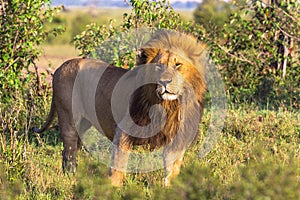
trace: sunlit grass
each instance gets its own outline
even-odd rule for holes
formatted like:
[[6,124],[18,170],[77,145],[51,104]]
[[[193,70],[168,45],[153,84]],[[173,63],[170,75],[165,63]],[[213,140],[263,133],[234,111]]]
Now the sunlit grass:
[[[61,168],[61,160],[62,142],[53,145],[46,139],[42,137],[39,144],[26,143],[26,156],[22,162],[26,163],[24,173],[12,182],[8,182],[5,175],[0,176],[0,188],[9,188],[1,194],[12,198],[29,199],[162,199],[170,198],[175,199],[255,199],[259,198],[280,199],[296,199],[300,197],[300,164],[299,157],[300,147],[299,143],[300,131],[300,113],[293,111],[276,111],[249,109],[242,109],[228,110],[225,126],[216,146],[206,157],[199,159],[197,152],[201,149],[201,133],[205,132],[209,119],[209,112],[204,116],[198,140],[192,144],[186,152],[181,174],[172,182],[172,186],[168,189],[162,187],[163,170],[147,173],[128,174],[123,187],[119,188],[111,188],[108,176],[108,167],[95,159],[87,152],[83,150],[78,154],[78,169],[75,175],[63,175]],[[6,161],[2,159],[1,170],[8,171]],[[52,130],[45,134],[53,134]],[[2,150],[0,155],[6,154]],[[2,143],[4,138],[0,137]]]

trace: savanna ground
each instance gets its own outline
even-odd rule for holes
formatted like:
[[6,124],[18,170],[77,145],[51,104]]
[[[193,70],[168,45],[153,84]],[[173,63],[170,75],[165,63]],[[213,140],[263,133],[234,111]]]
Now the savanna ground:
[[[21,112],[17,105],[12,105],[10,112],[3,113],[1,121],[3,129],[9,129],[8,124],[18,124],[20,119],[24,119],[23,126],[19,128],[25,137],[22,141],[15,130],[10,131],[13,140],[8,140],[8,136],[0,135],[0,142],[2,153],[0,159],[0,172],[4,169],[7,173],[0,173],[0,194],[0,199],[300,199],[300,111],[287,107],[274,108],[270,109],[268,105],[258,107],[254,105],[237,105],[229,104],[224,127],[216,146],[206,157],[199,159],[197,153],[201,148],[201,141],[205,136],[210,120],[210,110],[206,109],[200,125],[198,138],[189,148],[185,155],[184,162],[181,173],[173,182],[171,188],[162,188],[163,171],[141,174],[129,174],[122,188],[111,188],[108,176],[108,167],[100,163],[89,155],[84,149],[78,155],[78,169],[75,175],[67,176],[62,173],[61,164],[61,153],[63,146],[56,126],[42,134],[34,134],[29,129],[34,125],[25,116],[30,119],[33,112],[41,117],[36,120],[41,123],[46,119],[47,111],[39,111],[41,105],[50,109],[51,96],[47,94],[39,104],[28,104],[31,108],[28,113]],[[49,67],[51,72],[67,59],[79,55],[72,45],[69,36],[72,30],[66,30],[65,34],[49,41],[43,46],[44,52],[37,64],[42,72]],[[68,11],[64,23],[72,23],[72,19],[86,14],[78,12]],[[105,12],[120,18],[120,11],[110,11],[100,11],[99,16],[107,16]],[[192,17],[191,13],[184,11],[186,17]],[[17,173],[23,174],[20,177]]]

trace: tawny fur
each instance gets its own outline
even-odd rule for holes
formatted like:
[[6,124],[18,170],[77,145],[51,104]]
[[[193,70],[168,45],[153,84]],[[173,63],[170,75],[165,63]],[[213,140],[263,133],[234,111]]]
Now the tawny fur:
[[[56,71],[53,78],[53,98],[50,113],[44,126],[40,129],[33,129],[37,132],[41,132],[47,129],[52,121],[55,111],[57,112],[62,139],[64,144],[63,159],[63,166],[64,170],[75,172],[76,163],[76,153],[80,140],[74,122],[72,112],[72,91],[75,79],[79,71],[90,71],[101,68],[106,68],[98,84],[95,99],[97,120],[87,114],[89,113],[82,109],[82,122],[83,131],[95,124],[95,119],[99,123],[106,136],[122,148],[130,150],[133,146],[138,145],[148,146],[152,150],[156,148],[165,146],[174,138],[178,130],[180,123],[186,123],[181,121],[181,109],[178,100],[169,101],[163,100],[156,95],[157,84],[152,84],[144,86],[136,90],[131,100],[130,109],[130,114],[134,122],[141,126],[147,125],[150,121],[148,114],[151,106],[155,104],[161,104],[165,109],[167,113],[167,120],[165,125],[158,134],[149,138],[139,138],[131,136],[125,133],[121,133],[122,137],[116,140],[116,130],[117,124],[114,119],[111,109],[111,101],[112,93],[116,83],[128,70],[118,68],[111,66],[107,67],[108,64],[98,60],[82,59],[74,59],[66,62],[59,68]],[[137,65],[152,63],[162,64],[174,71],[173,67],[179,62],[182,66],[177,70],[188,83],[194,88],[200,115],[202,114],[203,106],[203,97],[206,90],[206,86],[204,78],[203,63],[199,62],[204,52],[204,45],[197,43],[196,39],[190,36],[166,31],[161,31],[142,47],[136,61]],[[166,174],[167,186],[170,177],[175,176],[179,173],[180,166],[182,162],[182,156],[172,165],[165,168],[170,174]],[[121,184],[124,177],[122,172],[111,169],[112,182],[115,186]],[[186,82],[180,83],[176,81],[176,77],[172,77],[174,83],[170,83],[170,88],[176,90],[179,88],[178,95],[184,95],[184,90]],[[84,99],[81,103],[83,108],[95,105],[85,105]],[[112,159],[118,159],[116,155]],[[188,111],[185,113],[194,113]],[[192,115],[189,119],[193,119]]]

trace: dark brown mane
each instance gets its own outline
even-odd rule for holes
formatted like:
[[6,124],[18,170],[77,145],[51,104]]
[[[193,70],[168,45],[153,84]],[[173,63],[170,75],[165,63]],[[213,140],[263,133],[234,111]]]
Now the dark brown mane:
[[[145,138],[136,138],[128,135],[128,142],[132,145],[142,145],[146,144],[149,145],[150,149],[158,148],[167,145],[172,139],[178,130],[179,122],[179,114],[180,108],[179,104],[177,100],[173,101],[163,101],[155,96],[155,87],[157,87],[153,84],[139,88],[133,95],[130,108],[130,113],[133,120],[137,125],[142,126],[148,125],[151,121],[149,115],[149,111],[151,107],[155,104],[161,104],[167,113],[166,123],[163,129],[153,137]],[[152,94],[152,98],[144,94]]]
[[[200,114],[202,113],[203,105],[203,96],[205,92],[205,81],[203,75],[203,65],[198,61],[204,52],[204,45],[199,43],[193,38],[181,33],[175,33],[167,31],[161,31],[152,38],[142,49],[142,55],[136,59],[138,65],[149,63],[157,54],[162,49],[181,55],[191,63],[191,68],[186,72],[188,81],[196,91],[196,97],[198,100],[198,106]],[[180,121],[182,117],[181,109],[178,100],[172,101],[161,101],[155,94],[155,84],[151,84],[140,88],[135,92],[132,98],[130,110],[131,116],[135,123],[141,126],[144,126],[152,122],[149,117],[149,109],[155,104],[161,104],[167,113],[167,117],[166,124],[160,132],[154,136],[147,138],[136,138],[129,135],[127,142],[131,143],[131,145],[140,145],[149,144],[151,149],[164,146],[171,142],[178,131],[179,125],[184,122]],[[185,114],[189,115],[193,115],[193,113],[186,111]],[[195,118],[190,116],[190,120]]]

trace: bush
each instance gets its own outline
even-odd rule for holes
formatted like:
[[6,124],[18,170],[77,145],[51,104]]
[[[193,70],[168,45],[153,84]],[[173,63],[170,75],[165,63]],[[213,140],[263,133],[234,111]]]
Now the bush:
[[238,11],[232,15],[229,22],[224,25],[223,30],[216,35],[213,31],[205,36],[211,48],[211,54],[216,64],[220,65],[220,68],[229,93],[231,101],[237,103],[253,103],[264,106],[269,105],[274,108],[284,105],[288,107],[300,108],[296,101],[299,101],[300,88],[299,81],[300,76],[299,69],[300,64],[299,59],[299,44],[300,39],[299,34],[299,3],[296,1],[280,1],[280,3],[264,4],[260,1],[254,1],[253,5],[244,7],[238,5]]
[[162,28],[167,29],[193,33],[199,37],[201,37],[201,31],[200,27],[190,22],[184,22],[179,15],[174,11],[166,0],[160,1],[132,0],[128,2],[132,7],[131,13],[123,13],[123,21],[120,25],[116,25],[114,20],[111,20],[109,25],[98,26],[97,24],[93,23],[87,26],[85,31],[78,35],[74,39],[74,43],[77,49],[79,49],[82,55],[97,58],[105,52],[106,58],[100,58],[106,61],[113,61],[109,63],[121,67],[126,66],[130,68],[134,67],[134,60],[135,50],[138,48],[132,49],[128,48],[126,41],[129,34],[140,28],[152,28],[153,30],[162,29]]
[[195,21],[203,26],[204,26],[207,31],[220,31],[225,23],[227,22],[230,16],[234,11],[235,7],[232,2],[223,1],[219,0],[203,0],[198,6],[193,13]]
[[54,16],[52,21],[46,22],[45,25],[45,30],[52,29],[56,30],[55,29],[59,28],[60,31],[61,29],[61,35],[53,34],[49,34],[47,35],[45,43],[50,44],[66,44],[70,43],[70,36],[66,34],[66,28],[68,24],[68,22],[66,18],[59,16]]
[[[28,141],[33,137],[29,135],[34,115],[43,116],[43,110],[35,111],[36,105],[42,108],[48,104],[44,102],[48,96],[47,86],[41,82],[41,77],[37,73],[37,67],[34,62],[40,54],[39,45],[44,42],[47,35],[61,33],[58,29],[46,31],[44,25],[46,21],[52,20],[54,14],[59,8],[52,9],[49,1],[34,0],[30,1],[11,0],[9,1],[2,1],[0,19],[1,23],[0,36],[0,93],[1,97],[0,102],[0,122],[1,126],[0,131],[0,156],[1,178],[3,178],[2,171],[5,175],[5,178],[13,184],[22,178],[26,170]],[[30,65],[35,67],[36,73],[29,70]]]
[[[40,53],[38,47],[45,39],[48,34],[58,34],[60,30],[57,29],[48,31],[44,31],[44,23],[49,20],[52,20],[53,14],[59,9],[57,8],[53,10],[50,5],[50,1],[45,1],[35,0],[26,2],[18,0],[14,0],[10,1],[4,1],[1,7],[1,12],[0,19],[1,23],[0,38],[0,88],[1,102],[8,102],[13,99],[15,94],[19,91],[26,92],[26,86],[32,77],[30,76],[31,72],[27,69],[30,65],[34,65],[36,60]],[[27,74],[23,72],[27,72]]]
[[[222,134],[216,146],[210,154],[200,160],[197,154],[201,148],[201,142],[208,128],[210,117],[210,111],[206,110],[200,127],[200,133],[185,155],[182,172],[169,189],[161,188],[163,171],[143,174],[128,174],[123,188],[112,188],[107,177],[107,167],[103,166],[84,152],[80,152],[78,159],[79,165],[78,172],[73,176],[63,175],[61,167],[61,151],[64,147],[57,139],[57,129],[44,134],[34,134],[29,130],[33,123],[38,124],[43,122],[50,103],[50,90],[46,84],[42,85],[38,78],[27,69],[39,54],[37,47],[49,32],[44,30],[44,21],[52,18],[54,10],[44,5],[43,1],[25,1],[14,0],[6,1],[1,11],[1,42],[0,82],[1,90],[0,111],[0,198],[9,199],[166,199],[288,199],[300,199],[299,168],[299,151],[300,117],[299,112],[292,112],[284,108],[273,111],[256,109],[245,107],[230,107]],[[154,2],[154,1],[133,0],[129,2],[133,7],[132,13],[124,15],[123,24],[115,26],[113,22],[108,26],[89,25],[87,30],[76,36],[75,43],[84,55],[97,55],[94,49],[102,42],[125,31],[149,25],[155,28],[169,28],[192,33],[202,40],[206,40],[210,46],[211,54],[217,63],[222,64],[221,69],[234,102],[259,98],[273,98],[271,94],[279,96],[274,105],[287,100],[297,108],[299,99],[299,62],[294,55],[288,55],[285,78],[282,68],[278,69],[269,68],[269,64],[275,61],[282,64],[278,46],[282,40],[268,41],[260,34],[274,31],[274,24],[282,22],[278,17],[270,20],[260,21],[253,11],[243,18],[235,15],[222,33],[224,37],[218,38],[213,34],[207,33],[200,27],[191,27],[191,22],[183,22],[165,1]],[[298,18],[298,14],[289,15],[298,5],[290,4],[294,6],[280,7],[274,9],[284,9],[282,20],[290,20],[282,26],[283,31],[290,27],[291,38],[297,38],[294,31],[299,31],[292,20]],[[122,57],[112,53],[113,61],[120,66],[132,63],[134,55],[132,51]],[[263,61],[257,60],[263,51],[270,57],[262,57]],[[251,32],[248,27],[254,31],[254,41],[248,39]],[[266,8],[260,8],[261,17],[267,14]],[[255,64],[251,66],[247,60]],[[272,47],[271,42],[277,44]],[[266,24],[271,27],[264,28]],[[233,32],[238,31],[238,35]]]

